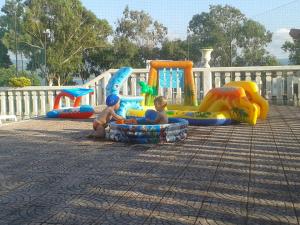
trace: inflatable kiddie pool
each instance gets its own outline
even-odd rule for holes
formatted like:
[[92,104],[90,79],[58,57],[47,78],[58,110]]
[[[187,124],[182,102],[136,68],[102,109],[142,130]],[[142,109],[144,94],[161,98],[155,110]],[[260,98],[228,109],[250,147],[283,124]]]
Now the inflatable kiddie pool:
[[178,142],[183,140],[187,138],[187,133],[188,121],[183,119],[175,118],[169,118],[169,124],[147,124],[146,119],[144,118],[137,118],[137,124],[118,124],[115,122],[111,122],[110,125],[109,130],[106,134],[107,139],[120,142],[137,143],[145,144],[150,143]]

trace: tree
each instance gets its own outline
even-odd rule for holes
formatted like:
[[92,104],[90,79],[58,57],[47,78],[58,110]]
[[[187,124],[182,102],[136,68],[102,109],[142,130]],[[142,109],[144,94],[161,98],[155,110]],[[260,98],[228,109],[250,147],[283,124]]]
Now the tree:
[[[7,53],[7,47],[10,46],[10,51],[11,51],[15,54],[16,60],[15,59],[16,65],[16,73],[18,73],[18,50],[20,47],[18,43],[18,34],[20,29],[20,25],[19,18],[22,17],[23,13],[23,9],[24,5],[23,6],[22,0],[7,0],[1,10],[1,11],[5,14],[0,17],[0,27],[2,35],[0,35],[1,40],[4,45],[4,55],[6,51],[6,55]],[[12,38],[11,38],[9,42],[6,37],[10,33]]]
[[117,22],[117,26],[113,43],[115,47],[118,54],[117,59],[117,65],[128,65],[129,62],[131,66],[144,67],[147,59],[152,56],[156,54],[157,50],[161,45],[166,38],[167,32],[167,28],[157,21],[153,21],[149,14],[143,11],[129,10],[127,5],[123,13],[123,17]]
[[167,40],[163,43],[161,50],[161,57],[162,59],[179,60],[183,60],[188,58],[188,49],[187,42],[179,39],[171,41]]
[[238,65],[242,62],[248,62],[248,65],[265,65],[265,63],[273,63],[274,57],[270,56],[268,52],[264,49],[272,39],[272,34],[266,30],[264,26],[255,21],[249,19],[237,9],[227,5],[223,6],[219,5],[212,5],[208,13],[204,12],[200,14],[194,15],[189,23],[190,39],[197,44],[198,48],[205,47],[212,47],[213,49],[211,64],[215,66],[227,66]]
[[[15,70],[15,66],[11,66],[7,68],[0,68],[0,87],[5,86],[10,86],[10,84],[9,84],[11,79],[16,78]],[[28,72],[29,71],[21,71],[19,75],[22,77],[28,78],[33,86],[39,86],[40,84],[40,80],[38,76],[36,74]],[[19,76],[18,78],[20,78]]]
[[[50,84],[53,80],[59,85],[63,84],[69,81],[78,68],[82,61],[84,51],[97,48],[103,48],[107,43],[107,38],[111,33],[111,28],[106,20],[100,20],[91,12],[84,8],[79,0],[29,0],[25,2],[24,11],[24,15],[20,20],[21,33],[19,37],[19,43],[27,47],[23,53],[34,62],[36,57],[44,60],[39,60],[37,65],[31,62],[31,66],[38,66],[41,70]],[[9,47],[12,48],[9,41],[13,39],[13,34],[11,30],[6,39]]]
[[1,40],[3,37],[5,33],[1,27],[0,28],[0,69],[1,67],[8,68],[12,63],[8,54],[8,50],[4,44],[3,44]]
[[285,52],[289,52],[289,60],[292,64],[297,65],[299,65],[300,63],[300,39],[295,39],[294,37],[293,42],[286,41],[282,47],[282,48]]
[[117,26],[115,34],[117,38],[125,38],[134,43],[139,47],[153,48],[160,44],[165,40],[167,33],[167,28],[157,21],[153,21],[153,20],[149,14],[143,11],[129,10],[128,5],[123,12],[123,17],[117,22]]

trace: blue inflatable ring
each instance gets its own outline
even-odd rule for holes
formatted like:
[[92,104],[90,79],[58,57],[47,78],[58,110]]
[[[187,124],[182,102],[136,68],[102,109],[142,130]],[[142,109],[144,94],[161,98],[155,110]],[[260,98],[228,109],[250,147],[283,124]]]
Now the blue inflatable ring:
[[184,119],[174,118],[169,118],[169,124],[160,124],[150,125],[146,124],[145,118],[137,118],[138,125],[124,124],[116,124],[115,122],[111,122],[109,132],[106,133],[106,138],[110,140],[121,142],[135,143],[139,143],[143,144],[152,143],[177,142],[186,139],[187,133],[188,121]]

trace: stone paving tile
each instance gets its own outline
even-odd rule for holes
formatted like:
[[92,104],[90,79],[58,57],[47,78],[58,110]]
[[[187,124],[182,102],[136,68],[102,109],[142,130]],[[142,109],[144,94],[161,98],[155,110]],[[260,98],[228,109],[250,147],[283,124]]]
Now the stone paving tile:
[[56,225],[71,224],[279,224],[299,224],[300,192],[300,108],[272,106],[268,121],[261,121],[253,127],[244,124],[228,126],[190,127],[188,131],[189,136],[185,142],[160,145],[134,145],[89,139],[85,137],[91,130],[91,120],[80,121],[39,119],[10,125],[0,128],[0,224]]

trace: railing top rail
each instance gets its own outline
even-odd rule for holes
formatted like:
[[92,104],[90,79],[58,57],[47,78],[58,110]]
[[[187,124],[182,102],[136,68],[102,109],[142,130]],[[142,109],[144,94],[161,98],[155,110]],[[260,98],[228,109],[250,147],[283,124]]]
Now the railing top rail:
[[92,86],[100,80],[107,76],[111,73],[112,69],[108,70],[104,72],[98,76],[88,82],[82,85],[85,87],[87,87]]
[[215,72],[244,72],[263,71],[291,71],[300,70],[300,65],[286,65],[284,66],[258,66],[240,67],[220,67],[202,68],[193,68],[193,71],[196,72],[208,71]]
[[[74,86],[29,86],[27,87],[0,87],[0,92],[3,91],[52,91],[65,89],[70,88],[74,88]],[[80,86],[75,86],[78,87],[82,87],[82,85],[78,85]]]
[[[287,65],[283,66],[261,66],[239,67],[222,67],[200,68],[193,68],[193,72],[202,72],[206,71],[217,72],[248,72],[271,71],[300,71],[300,65]],[[9,87],[0,87],[0,92],[3,91],[51,91],[60,90],[66,88],[74,88],[75,86],[30,86],[28,87],[17,88]],[[100,75],[86,83],[85,84],[76,86],[76,87],[85,87],[94,86],[99,80],[103,79],[109,75],[116,72],[119,69],[109,69]],[[145,73],[149,72],[149,69],[143,68],[139,69],[133,69],[133,74],[138,73]]]
[[[295,71],[300,70],[300,65],[285,65],[283,66],[259,66],[239,67],[220,67],[200,68],[193,68],[193,72],[201,72],[205,71],[218,72],[244,72],[263,71]],[[143,68],[141,69],[133,69],[133,73],[145,73],[149,72],[149,69]],[[119,69],[111,69],[106,72],[112,73],[114,73]]]

